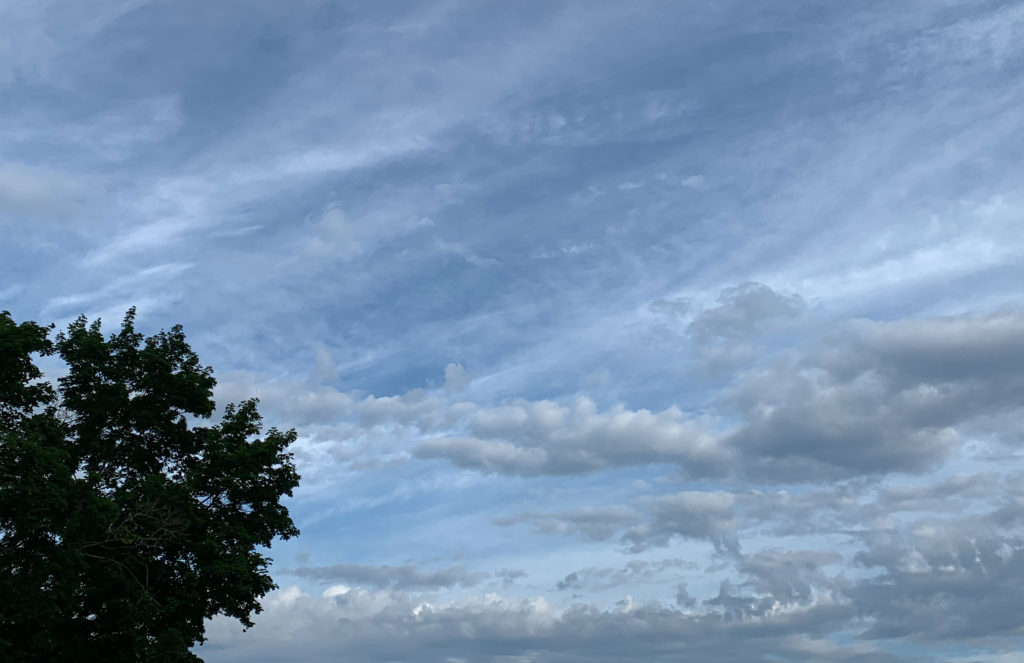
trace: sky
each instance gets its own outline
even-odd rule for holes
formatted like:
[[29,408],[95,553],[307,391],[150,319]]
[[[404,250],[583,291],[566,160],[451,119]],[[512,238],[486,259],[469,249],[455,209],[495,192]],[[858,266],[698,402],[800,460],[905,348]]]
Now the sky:
[[195,351],[216,370],[218,405],[258,395],[267,425],[298,430],[294,456],[303,479],[288,505],[302,535],[272,547],[274,590],[250,630],[216,617],[198,653],[209,663],[350,661],[427,663],[742,662],[1010,663],[1024,659],[1024,136],[1024,3],[987,1],[610,1],[422,2],[0,0],[0,306],[18,319],[65,325],[82,313],[111,329],[133,305],[143,332],[182,324]]

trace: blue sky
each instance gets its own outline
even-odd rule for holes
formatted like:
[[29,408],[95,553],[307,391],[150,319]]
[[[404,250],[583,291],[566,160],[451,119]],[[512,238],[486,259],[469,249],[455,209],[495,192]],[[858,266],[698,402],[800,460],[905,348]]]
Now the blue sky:
[[268,423],[300,431],[295,452],[304,479],[290,506],[303,535],[273,548],[278,585],[250,632],[216,619],[199,654],[212,663],[235,661],[942,661],[1001,663],[1018,660],[1024,615],[1024,436],[1024,207],[1024,4],[1017,2],[314,2],[0,1],[0,307],[21,318],[63,324],[83,313],[112,323],[137,305],[140,326],[152,331],[181,322],[199,355],[217,371],[219,404],[258,394]]

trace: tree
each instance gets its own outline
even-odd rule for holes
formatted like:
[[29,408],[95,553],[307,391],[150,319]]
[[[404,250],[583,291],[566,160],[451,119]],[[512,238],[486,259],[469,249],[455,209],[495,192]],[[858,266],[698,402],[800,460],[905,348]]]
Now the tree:
[[[8,311],[0,313],[0,661],[199,661],[188,649],[204,640],[204,620],[221,613],[251,626],[251,614],[260,611],[259,599],[274,588],[264,551],[278,537],[286,539],[299,534],[280,498],[291,495],[300,480],[287,448],[296,438],[296,432],[271,429],[263,436],[255,399],[226,407],[219,425],[197,425],[214,414],[212,369],[201,365],[179,326],[146,338],[135,331],[135,309],[129,310],[119,331],[105,339],[98,324],[81,317],[51,341],[50,329],[31,322],[15,323]],[[67,372],[53,384],[46,382],[33,357],[51,355],[62,358]]]

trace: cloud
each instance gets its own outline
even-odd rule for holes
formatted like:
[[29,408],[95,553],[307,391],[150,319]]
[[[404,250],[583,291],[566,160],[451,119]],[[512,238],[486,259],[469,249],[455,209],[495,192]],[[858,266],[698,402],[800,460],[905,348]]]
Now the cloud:
[[958,474],[923,484],[887,486],[879,490],[878,501],[886,513],[897,511],[932,511],[941,512],[946,509],[952,500],[959,498],[975,499],[980,498],[990,498],[1002,491],[1003,478],[994,471],[976,474]]
[[734,495],[721,491],[711,492],[686,491],[675,494],[657,497],[641,503],[647,515],[647,522],[630,528],[623,536],[623,540],[629,544],[631,552],[640,552],[652,546],[667,546],[673,536],[711,541],[719,552],[738,552],[739,544],[736,538],[736,523],[733,516]]
[[[1020,436],[1012,433],[1012,421],[1024,420],[1024,407],[1012,396],[1023,389],[1024,318],[1015,308],[985,315],[964,315],[891,321],[854,320],[837,325],[834,331],[740,373],[699,416],[672,405],[660,411],[614,405],[601,410],[592,399],[581,396],[567,402],[518,399],[494,406],[454,399],[453,385],[468,387],[468,376],[458,363],[445,366],[445,388],[413,389],[394,396],[363,395],[320,384],[324,368],[312,368],[309,382],[275,381],[242,373],[229,375],[218,388],[218,399],[232,399],[255,393],[282,423],[308,426],[307,432],[333,445],[342,456],[352,458],[356,449],[417,459],[443,459],[457,467],[484,473],[526,477],[586,475],[626,467],[669,464],[692,478],[728,478],[768,482],[808,482],[928,472],[964,449],[965,439],[985,453],[1009,453],[1020,445]],[[734,336],[749,328],[747,318],[715,313],[701,329]],[[635,533],[637,547],[643,539],[657,540],[657,528],[649,534]],[[808,495],[784,497],[790,510]],[[795,518],[792,527],[808,527],[808,521]]]
[[499,259],[482,257],[465,244],[457,242],[449,242],[438,239],[434,244],[437,251],[442,255],[449,254],[457,255],[463,259],[469,264],[479,267],[492,267],[502,264]]
[[728,440],[752,475],[789,481],[893,472],[922,472],[935,467],[961,446],[965,431],[985,431],[984,417],[1019,411],[1022,406],[1014,395],[1024,389],[1024,316],[1012,311],[984,316],[969,315],[892,322],[856,321],[847,324],[830,342],[745,374],[729,398],[746,421]]
[[[71,11],[51,2],[10,5],[11,40],[0,44],[2,98],[0,213],[6,220],[66,218],[61,234],[45,223],[10,236],[16,244],[0,257],[19,283],[0,285],[19,309],[64,315],[141,302],[155,323],[184,322],[220,375],[219,402],[258,395],[269,422],[299,428],[303,485],[292,503],[314,565],[295,570],[305,586],[339,582],[317,597],[292,588],[272,595],[259,627],[240,640],[217,627],[208,659],[443,661],[750,660],[751,653],[785,661],[949,660],[978,646],[978,659],[1012,655],[1023,499],[1014,486],[1024,425],[1020,312],[961,314],[1020,299],[1019,141],[1021,9],[1009,6],[957,8],[922,1],[893,11],[841,2],[816,9],[725,2],[710,13],[643,1],[625,8],[533,3],[480,9],[444,2],[381,11],[374,3],[341,12],[323,3],[242,13],[204,6],[99,2]],[[347,565],[336,553],[359,531],[359,560],[461,559],[454,567]],[[654,553],[705,560],[699,569],[645,559]]]
[[794,295],[783,295],[760,283],[748,282],[724,290],[719,297],[719,305],[702,311],[688,326],[689,336],[699,344],[710,344],[720,340],[748,339],[782,322],[790,321],[802,314],[806,306],[801,297]]
[[329,385],[319,384],[325,374],[326,356],[321,348],[306,381],[273,380],[256,373],[234,372],[223,377],[216,390],[217,401],[229,402],[254,394],[280,425],[304,426],[308,435],[325,435],[338,447],[376,432],[390,435],[392,450],[404,448],[416,459],[442,458],[459,467],[490,473],[529,476],[585,474],[629,465],[672,464],[701,476],[724,474],[729,457],[711,432],[711,419],[686,417],[676,406],[658,412],[615,405],[601,412],[593,401],[581,396],[569,404],[518,399],[506,405],[484,407],[472,401],[453,401],[452,384],[468,386],[469,377],[458,364],[447,365],[445,389],[413,389],[399,395],[379,396],[340,391]]
[[693,568],[694,564],[682,559],[675,558],[655,561],[632,560],[621,567],[588,567],[571,572],[556,584],[556,589],[560,591],[569,590],[605,590],[641,582],[655,582],[660,583],[671,577],[681,569]]
[[372,252],[381,243],[394,238],[404,236],[432,226],[432,220],[427,217],[404,218],[393,214],[375,214],[362,218],[353,218],[344,212],[338,204],[329,204],[324,210],[317,220],[311,224],[305,250],[309,257],[315,258],[348,260],[365,253]]
[[91,252],[83,261],[89,266],[99,266],[125,256],[141,254],[153,251],[166,251],[182,242],[189,233],[195,230],[195,223],[187,218],[178,218],[170,217],[137,225],[121,233],[110,241]]
[[74,204],[85,192],[84,184],[79,178],[52,170],[30,167],[19,163],[0,163],[0,223],[5,223],[13,219],[21,219],[30,218],[35,220],[61,217],[71,212]]
[[558,512],[542,513],[527,513],[496,518],[495,523],[501,526],[524,524],[530,525],[536,532],[549,535],[575,536],[591,540],[607,540],[623,528],[639,521],[639,515],[630,508],[619,506],[608,507],[586,507]]
[[744,557],[738,565],[738,570],[748,578],[743,584],[759,595],[766,595],[784,603],[803,603],[811,601],[823,591],[833,592],[838,584],[824,572],[823,567],[827,565],[843,565],[845,561],[838,553],[813,550],[809,551],[769,549]]
[[311,377],[318,382],[336,382],[339,377],[337,366],[329,349],[323,346],[319,346],[314,349],[314,369]]
[[796,662],[884,661],[897,660],[869,644],[839,645],[826,637],[830,631],[850,618],[850,609],[823,601],[796,611],[784,611],[728,620],[717,614],[683,612],[655,604],[638,604],[626,598],[610,610],[583,603],[567,609],[554,608],[543,596],[520,600],[491,595],[442,603],[412,598],[402,593],[368,591],[339,586],[329,588],[320,596],[306,595],[294,587],[277,592],[267,602],[264,612],[255,617],[256,627],[243,637],[225,620],[215,620],[209,629],[210,641],[198,652],[213,663],[233,660],[270,661],[283,656],[296,661],[319,660],[339,651],[365,661],[435,661],[468,660],[497,663],[517,658],[542,663],[566,663],[578,661],[677,661],[681,659],[747,662],[752,651]]
[[608,540],[621,533],[621,540],[627,552],[638,553],[653,547],[667,547],[674,537],[710,541],[720,553],[738,553],[739,545],[736,536],[737,525],[733,515],[734,495],[721,491],[710,492],[684,491],[675,494],[639,498],[632,507],[618,506],[584,507],[561,511],[542,513],[529,512],[497,518],[493,521],[499,526],[530,525],[535,532],[548,535],[569,536],[594,541]]
[[414,448],[414,453],[422,458],[442,457],[459,466],[485,471],[524,475],[588,473],[619,466],[658,463],[678,464],[696,474],[720,473],[727,458],[704,422],[686,417],[678,408],[672,407],[657,413],[644,409],[633,410],[617,405],[602,412],[591,399],[579,397],[570,406],[548,401],[523,402],[478,410],[469,419],[468,426],[474,437],[440,438],[425,441]]
[[503,569],[494,574],[502,579],[503,585],[507,586],[515,583],[519,579],[527,577],[529,574],[525,571],[521,569]]
[[702,311],[687,325],[686,334],[695,347],[699,361],[705,369],[716,372],[727,370],[749,362],[763,353],[763,347],[757,343],[758,339],[768,333],[790,327],[805,314],[806,305],[803,299],[797,295],[782,295],[764,284],[748,282],[723,290],[718,299],[719,305]]
[[39,139],[77,145],[91,152],[104,162],[119,162],[138,156],[143,149],[170,138],[182,125],[181,97],[176,95],[143,99],[133,99],[117,104],[95,115],[88,115],[80,120],[67,125],[47,126],[31,126],[26,132]]
[[450,363],[446,365],[444,372],[445,382],[445,388],[450,392],[459,392],[464,390],[472,380],[472,378],[461,364],[454,363]]
[[359,422],[366,427],[387,423],[397,423],[415,426],[425,432],[444,428],[453,424],[462,411],[458,404],[453,405],[441,398],[419,389],[414,389],[399,396],[367,396],[359,405]]
[[[669,580],[693,566],[684,559],[634,560],[621,567],[587,567],[568,572],[553,588],[561,592],[610,591],[619,587],[666,586],[675,609],[662,602],[637,602],[628,595],[609,608],[583,603],[561,608],[542,597],[511,599],[492,594],[439,601],[398,591],[370,591],[335,585],[316,598],[293,588],[272,594],[253,631],[242,640],[220,620],[211,626],[211,646],[232,642],[232,656],[273,656],[282,642],[303,643],[290,651],[293,660],[313,660],[340,646],[366,660],[433,660],[442,655],[496,662],[514,654],[552,662],[583,660],[664,661],[688,658],[747,661],[751,650],[790,661],[916,661],[891,651],[885,642],[976,642],[980,646],[1007,647],[1018,630],[1024,542],[1000,525],[995,513],[978,518],[951,517],[923,518],[900,530],[877,528],[860,532],[865,547],[855,557],[864,570],[847,577],[848,561],[835,551],[771,548],[733,557],[738,579],[721,581],[717,593],[700,601],[685,584]],[[360,576],[371,585],[396,587],[407,577],[418,592],[425,574],[416,568],[343,566],[337,576]],[[451,567],[437,586],[455,586],[464,569]],[[834,638],[837,633],[853,634],[853,644],[844,645],[848,638]],[[331,577],[330,569],[315,577]]]
[[900,532],[877,532],[869,536],[869,549],[857,554],[857,561],[869,569],[881,568],[883,572],[845,590],[860,612],[872,620],[865,634],[869,638],[908,638],[953,641],[1020,634],[1019,616],[1024,607],[1024,541],[1005,530],[978,531],[978,527],[956,519],[920,522],[916,526]]
[[686,583],[681,583],[676,586],[676,596],[675,601],[678,606],[685,608],[690,608],[696,605],[696,599],[691,596],[688,590]]
[[452,566],[435,570],[424,570],[414,565],[392,566],[385,565],[379,566],[351,564],[335,564],[335,565],[316,567],[300,567],[285,572],[291,575],[329,582],[343,582],[349,584],[404,591],[417,590],[426,590],[459,587],[471,587],[478,584],[491,575],[487,573],[472,573],[462,566]]
[[[352,415],[356,408],[356,399],[350,394],[341,392],[329,386],[299,383],[283,380],[272,380],[263,375],[239,371],[229,373],[219,379],[214,395],[218,404],[236,402],[251,397],[259,397],[262,410],[275,419],[278,425],[309,427],[316,424],[335,424]],[[315,375],[320,376],[327,365],[321,363],[322,355],[318,354],[318,362],[314,370]]]
[[[419,458],[445,458],[457,466],[474,469],[486,473],[497,473],[529,476],[550,473],[551,462],[543,449],[520,447],[508,442],[453,437],[428,440],[417,445],[412,452]],[[567,474],[579,471],[576,467]]]
[[[52,298],[45,304],[44,311],[72,317],[88,312],[92,312],[109,300],[134,301],[144,297],[142,293],[159,289],[162,300],[173,299],[174,283],[195,266],[190,263],[164,263],[154,265],[132,272],[111,280],[104,287],[89,291],[72,292]],[[157,307],[157,303],[151,299],[151,303],[143,313],[151,313]],[[123,316],[123,311],[118,311],[115,317]]]

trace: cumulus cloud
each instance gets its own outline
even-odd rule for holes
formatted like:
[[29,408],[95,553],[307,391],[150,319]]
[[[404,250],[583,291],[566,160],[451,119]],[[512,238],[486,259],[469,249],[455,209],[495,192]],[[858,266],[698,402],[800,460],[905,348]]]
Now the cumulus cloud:
[[529,401],[518,399],[506,405],[483,407],[475,402],[451,400],[452,383],[468,384],[462,368],[452,364],[446,370],[446,391],[415,389],[393,396],[379,396],[340,391],[320,381],[333,375],[334,364],[323,349],[317,349],[315,366],[308,381],[272,380],[255,373],[237,372],[226,375],[218,384],[215,395],[221,403],[256,395],[265,409],[279,424],[303,426],[309,435],[320,435],[340,449],[378,429],[392,431],[392,447],[408,446],[414,458],[442,458],[459,467],[492,473],[526,476],[586,474],[630,465],[671,464],[697,476],[722,476],[728,471],[730,456],[714,430],[715,420],[705,416],[689,416],[673,406],[659,412],[616,405],[601,411],[592,400],[581,396],[567,404],[547,400]]
[[550,464],[546,451],[535,448],[524,448],[508,442],[500,441],[481,440],[476,438],[440,438],[426,441],[418,445],[414,450],[414,454],[421,458],[439,457],[448,459],[457,466],[479,470],[486,473],[496,473],[526,475],[543,474]]
[[[328,424],[337,423],[352,415],[355,410],[356,400],[350,395],[325,385],[313,385],[283,380],[271,380],[262,375],[243,372],[230,373],[219,380],[214,395],[218,404],[238,401],[254,396],[260,399],[262,409],[279,421],[288,425],[308,426],[314,424]],[[330,367],[321,361],[322,355],[318,352],[316,369],[318,376]]]
[[[242,640],[225,620],[213,620],[210,632],[215,660],[234,660],[220,654],[266,660],[288,649],[291,660],[314,660],[340,648],[362,660],[433,661],[452,656],[497,663],[511,656],[528,656],[529,660],[558,662],[583,660],[666,661],[687,658],[747,661],[752,650],[788,661],[908,661],[904,656],[886,653],[885,641],[914,638],[919,642],[972,642],[991,647],[1008,647],[1020,626],[1024,541],[997,526],[997,518],[991,515],[972,521],[957,517],[923,519],[901,530],[873,529],[860,535],[865,545],[855,560],[867,572],[847,577],[848,560],[834,551],[772,548],[734,557],[737,579],[721,581],[717,593],[702,600],[672,576],[693,569],[688,561],[676,558],[654,561],[635,560],[622,567],[586,567],[567,573],[554,589],[558,591],[604,591],[647,584],[666,586],[665,602],[638,602],[627,596],[609,608],[581,602],[562,608],[542,597],[523,599],[470,595],[445,601],[403,591],[463,586],[464,568],[441,569],[437,578],[427,582],[428,573],[409,567],[334,567],[312,577],[349,577],[372,586],[391,588],[374,591],[336,584],[315,597],[293,588],[272,594],[253,631]],[[855,634],[854,644],[843,645],[836,633]]]
[[768,367],[747,372],[729,397],[746,421],[728,440],[752,475],[790,481],[893,472],[921,472],[935,467],[961,445],[965,429],[983,430],[986,416],[1021,411],[1022,404],[1017,396],[1024,388],[1024,316],[1015,311],[983,316],[963,316],[891,322],[853,321],[826,344],[791,356]]
[[457,404],[452,405],[446,400],[420,389],[414,389],[397,396],[366,396],[359,405],[359,423],[364,426],[372,426],[393,423],[413,426],[422,431],[433,431],[453,425],[465,408]]
[[[833,480],[930,471],[963,447],[965,439],[986,442],[988,451],[1009,453],[1020,444],[1020,436],[1008,430],[1008,422],[1024,420],[1024,407],[1014,395],[1024,391],[1024,318],[1016,309],[983,316],[968,315],[887,322],[856,320],[844,324],[827,337],[791,351],[764,365],[743,371],[719,396],[716,409],[695,416],[673,405],[659,411],[615,405],[602,409],[586,396],[567,402],[519,399],[488,407],[475,402],[454,400],[452,390],[469,379],[459,364],[446,366],[446,389],[415,389],[393,396],[362,395],[319,384],[326,366],[322,350],[310,382],[267,381],[254,374],[232,374],[218,386],[218,399],[260,395],[266,408],[289,424],[313,424],[341,451],[373,430],[389,431],[390,454],[402,449],[414,458],[446,460],[458,467],[489,473],[528,477],[581,475],[630,466],[669,464],[691,477],[739,477],[770,482]],[[746,329],[746,323],[724,315],[721,327]]]
[[654,463],[674,463],[698,474],[723,473],[727,457],[708,428],[709,423],[685,416],[676,406],[657,413],[645,409],[631,410],[619,405],[601,412],[592,400],[580,396],[570,406],[548,401],[524,402],[478,410],[469,418],[468,426],[474,437],[440,438],[424,441],[413,450],[418,457],[444,457],[457,465],[484,471],[526,475],[587,473],[620,466]]
[[[987,466],[984,453],[973,460],[984,471],[928,473],[956,453],[965,453],[959,439],[992,429],[994,417],[1018,411],[1021,318],[1014,310],[995,314],[887,322],[860,320],[844,324],[828,338],[739,375],[720,403],[739,415],[733,432],[714,434],[698,429],[708,451],[733,463],[720,480],[747,486],[737,490],[672,491],[636,498],[622,504],[514,514],[493,519],[501,527],[524,526],[539,534],[570,537],[590,545],[610,542],[629,555],[690,540],[710,543],[720,562],[707,571],[723,576],[716,593],[695,592],[693,564],[679,558],[565,569],[550,588],[559,596],[665,586],[662,603],[639,603],[628,597],[611,607],[467,596],[443,604],[423,594],[471,590],[488,580],[511,591],[526,570],[476,574],[459,565],[436,569],[342,564],[294,569],[291,573],[311,580],[346,583],[315,597],[298,593],[269,612],[307,640],[312,659],[339,646],[366,653],[365,660],[435,660],[434,653],[485,661],[527,655],[533,660],[673,660],[683,655],[742,661],[740,642],[791,661],[876,661],[887,655],[873,644],[905,638],[934,643],[1015,637],[1024,541],[1010,533],[1024,522],[1024,495],[1010,471]],[[381,430],[413,437],[408,447],[416,458],[442,458],[469,469],[522,476],[566,475],[657,461],[682,467],[702,447],[691,444],[695,421],[674,407],[658,413],[615,406],[602,411],[587,398],[565,403],[519,400],[491,407],[446,398],[449,389],[413,390],[397,396],[343,395],[310,382],[304,396],[279,394],[280,404],[325,423],[334,415],[347,419],[356,431]],[[591,640],[610,629],[625,638],[658,637],[660,647],[608,653]],[[322,417],[296,404],[326,398]],[[935,429],[947,430],[953,442],[926,444]],[[833,637],[840,632],[857,634],[857,644],[844,646]],[[994,436],[991,443],[1012,453],[1015,442]],[[340,629],[310,626],[340,619],[351,619]],[[418,653],[413,657],[393,644],[399,636]],[[797,486],[771,487],[792,480]]]
[[735,511],[742,524],[752,533],[774,536],[793,536],[834,533],[847,529],[851,523],[861,522],[865,516],[861,499],[866,489],[862,485],[838,482],[829,488],[805,490],[797,492],[786,490],[751,490],[737,495]]
[[872,620],[864,637],[875,638],[913,637],[924,641],[978,639],[989,637],[1019,635],[1024,602],[1024,541],[1010,531],[982,528],[963,519],[929,519],[898,531],[877,531],[867,535],[868,549],[857,554],[857,561],[869,569],[882,569],[879,574],[845,590],[860,612]]
[[292,588],[279,591],[268,600],[265,611],[254,618],[258,626],[243,637],[225,620],[215,620],[210,627],[210,651],[199,650],[212,661],[248,660],[260,662],[282,657],[298,661],[318,660],[340,653],[363,661],[438,661],[467,660],[495,663],[512,660],[529,660],[538,663],[568,663],[578,661],[677,661],[681,659],[749,662],[751,650],[788,661],[881,661],[896,660],[866,643],[849,646],[837,645],[826,636],[852,616],[848,607],[821,601],[800,610],[780,611],[728,619],[717,613],[683,611],[653,603],[639,604],[626,598],[610,610],[583,603],[569,608],[557,608],[542,597],[520,600],[491,595],[468,598],[446,603],[423,601],[399,592],[367,591],[336,585],[317,597]]

